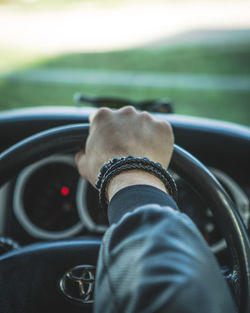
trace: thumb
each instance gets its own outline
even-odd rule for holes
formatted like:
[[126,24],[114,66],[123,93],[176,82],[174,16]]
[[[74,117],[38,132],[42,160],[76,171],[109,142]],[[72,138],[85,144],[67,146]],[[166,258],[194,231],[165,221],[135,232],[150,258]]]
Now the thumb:
[[83,178],[88,179],[87,176],[87,167],[88,169],[87,163],[86,156],[84,152],[82,151],[78,151],[80,152],[76,153],[75,158],[75,162],[78,169],[79,174],[83,177]]
[[79,161],[82,156],[84,153],[84,152],[85,151],[81,150],[75,154],[75,162],[78,167],[78,165]]

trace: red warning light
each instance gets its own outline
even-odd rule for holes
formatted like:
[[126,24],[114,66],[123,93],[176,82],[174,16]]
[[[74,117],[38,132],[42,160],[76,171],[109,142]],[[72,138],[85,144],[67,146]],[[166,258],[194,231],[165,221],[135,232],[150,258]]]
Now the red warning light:
[[63,196],[67,196],[68,195],[70,191],[68,187],[64,186],[61,188],[61,193]]

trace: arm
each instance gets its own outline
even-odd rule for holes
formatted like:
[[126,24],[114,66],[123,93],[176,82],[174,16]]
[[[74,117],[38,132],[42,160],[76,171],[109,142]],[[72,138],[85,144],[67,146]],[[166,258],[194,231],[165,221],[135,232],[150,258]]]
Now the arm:
[[[187,216],[180,213],[174,201],[167,195],[167,191],[161,181],[153,176],[142,171],[133,171],[125,172],[112,179],[106,191],[110,204],[108,210],[109,221],[111,226],[105,235],[99,256],[95,294],[96,300],[95,313],[118,312],[135,313],[146,312],[150,313],[161,312],[195,312],[232,312],[233,305],[228,288],[220,273],[218,265],[214,257],[195,226]],[[76,162],[82,176],[87,179],[94,185],[101,166],[111,158],[130,155],[147,157],[152,160],[160,163],[167,169],[173,150],[173,135],[169,123],[154,120],[148,113],[137,113],[133,108],[125,108],[114,112],[108,109],[100,109],[91,121],[90,133],[86,145],[86,151],[76,155]]]
[[[108,212],[111,226],[105,234],[102,247],[99,256],[95,296],[96,300],[95,313],[112,312],[124,312],[129,313],[152,312],[204,313],[235,312],[233,302],[228,287],[219,270],[217,262],[193,222],[185,215],[180,213],[174,201],[167,195],[160,190],[150,186],[139,185],[124,188],[114,196],[110,204]],[[131,199],[128,203],[127,199]]]

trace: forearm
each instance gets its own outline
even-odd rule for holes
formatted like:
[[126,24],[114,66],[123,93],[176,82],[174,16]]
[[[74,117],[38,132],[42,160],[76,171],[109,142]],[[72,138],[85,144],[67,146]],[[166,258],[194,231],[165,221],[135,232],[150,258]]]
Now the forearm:
[[[162,171],[157,172],[153,171],[161,181],[152,176],[139,175],[119,176],[112,179],[107,189],[104,183],[108,177],[100,175],[101,182],[100,193],[101,197],[107,192],[107,200],[112,199],[108,210],[109,220],[112,225],[105,235],[98,262],[95,294],[96,296],[95,313],[131,313],[182,312],[203,313],[232,312],[233,305],[228,288],[220,273],[219,268],[214,257],[196,228],[189,218],[169,208],[175,206],[162,184],[161,178],[167,188],[172,189],[165,180],[165,176],[160,175]],[[160,163],[163,168],[168,168],[175,143],[171,125],[154,117],[146,112],[136,112],[133,107],[125,107],[116,111],[112,111],[107,108],[101,108],[91,119],[91,125],[84,152],[79,152],[76,156],[76,161],[80,174],[94,186],[100,170],[104,164],[115,158],[130,156],[147,158],[153,162]],[[121,189],[132,185],[137,185],[128,189]],[[142,182],[146,187],[138,187]],[[170,194],[175,195],[170,189]]]
[[[97,300],[95,309],[95,313],[116,312],[137,313],[144,312],[146,307],[148,312],[186,312],[198,313],[203,312],[233,312],[233,305],[227,285],[221,275],[215,259],[195,226],[189,218],[179,212],[169,208],[175,206],[170,197],[148,186],[144,191],[137,186],[123,190],[113,198],[109,214],[110,223],[117,222],[106,233],[99,258],[96,289]],[[149,203],[148,205],[138,208],[135,207],[141,192],[143,196],[140,204]],[[125,199],[130,200],[126,209],[124,205],[120,212],[116,212],[116,207],[121,207]],[[123,210],[131,211],[120,220],[120,216],[124,214]],[[150,197],[155,204],[151,204],[145,197]],[[137,193],[137,199],[133,196]],[[215,289],[221,291],[215,293]]]

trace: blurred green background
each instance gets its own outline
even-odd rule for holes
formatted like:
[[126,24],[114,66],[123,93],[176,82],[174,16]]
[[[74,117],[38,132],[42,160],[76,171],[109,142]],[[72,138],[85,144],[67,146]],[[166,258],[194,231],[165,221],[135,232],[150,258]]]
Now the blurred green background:
[[[37,49],[17,49],[10,46],[0,45],[0,110],[39,106],[74,106],[73,95],[77,92],[81,92],[87,95],[104,96],[116,96],[139,100],[163,98],[169,98],[175,105],[175,113],[214,118],[244,124],[250,126],[250,84],[244,88],[234,88],[233,84],[234,80],[246,80],[246,86],[250,78],[250,37],[249,41],[243,40],[236,44],[229,41],[222,44],[207,42],[187,44],[154,45],[104,52],[71,52],[63,51],[51,54],[42,52]],[[48,70],[63,69],[71,70],[73,76],[79,71],[97,71],[101,73],[109,72],[121,74],[136,73],[148,75],[152,73],[153,77],[158,74],[185,75],[188,81],[188,77],[196,77],[191,88],[189,84],[178,86],[165,86],[139,86],[131,84],[120,84],[108,83],[102,84],[74,82],[67,83],[68,78],[60,80],[42,79],[24,79],[23,73],[39,71],[44,69]],[[51,9],[51,1],[22,3],[0,1],[0,6],[9,12],[14,7],[15,12],[29,6],[32,15],[32,10],[43,9]],[[232,79],[232,86],[216,88],[198,88],[195,84],[196,80],[198,85],[200,77],[204,77],[210,80],[214,77]],[[53,4],[53,11],[65,5],[65,1],[55,0]],[[106,2],[109,7],[115,2],[110,0]],[[76,0],[72,3],[87,2]]]

